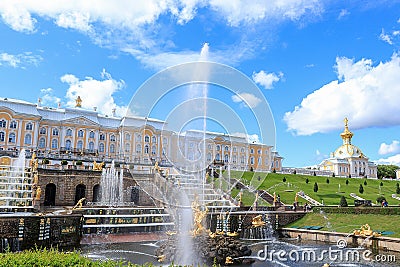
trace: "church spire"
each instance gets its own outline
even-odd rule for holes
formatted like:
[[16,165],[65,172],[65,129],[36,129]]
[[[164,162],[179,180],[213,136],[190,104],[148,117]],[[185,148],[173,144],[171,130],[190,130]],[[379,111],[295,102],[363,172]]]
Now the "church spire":
[[340,135],[343,140],[343,144],[345,145],[346,144],[351,144],[351,138],[353,137],[353,133],[348,129],[348,121],[347,116],[344,120],[345,127],[343,132]]

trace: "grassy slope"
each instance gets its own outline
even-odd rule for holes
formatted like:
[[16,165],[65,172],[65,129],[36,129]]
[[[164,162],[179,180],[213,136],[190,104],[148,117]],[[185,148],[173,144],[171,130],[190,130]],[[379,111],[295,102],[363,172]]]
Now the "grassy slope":
[[[325,205],[339,205],[341,195],[344,195],[349,205],[354,205],[354,199],[350,197],[350,193],[355,193],[365,199],[372,200],[375,204],[377,196],[382,195],[386,198],[390,205],[399,205],[400,201],[392,198],[391,195],[396,193],[396,185],[397,181],[386,181],[369,179],[351,178],[326,177],[284,174],[271,173],[267,175],[265,173],[239,172],[232,172],[231,177],[235,178],[239,178],[246,184],[252,184],[259,189],[263,189],[272,194],[275,192],[280,195],[282,201],[287,204],[292,204],[295,199],[295,193],[299,191],[303,191],[308,195],[320,202],[324,202]],[[364,188],[364,193],[360,195],[359,190],[360,183]],[[319,189],[316,193],[313,190],[316,181]],[[299,197],[298,200],[300,204],[306,202]],[[383,185],[379,191],[379,186],[382,181]],[[368,185],[363,185],[366,179]],[[258,176],[262,178],[258,182]],[[286,182],[282,182],[285,176]],[[309,183],[305,183],[308,177]],[[329,184],[325,181],[329,178]],[[346,186],[346,180],[350,182]],[[340,185],[340,193],[339,190],[339,183]]]
[[356,229],[360,229],[361,226],[368,223],[371,227],[372,230],[390,231],[395,233],[391,235],[386,235],[389,237],[395,237],[400,238],[400,233],[398,223],[400,219],[400,215],[387,215],[365,214],[330,214],[310,213],[301,219],[284,227],[288,227],[317,226],[323,226],[322,231],[334,231],[338,232],[351,233]]

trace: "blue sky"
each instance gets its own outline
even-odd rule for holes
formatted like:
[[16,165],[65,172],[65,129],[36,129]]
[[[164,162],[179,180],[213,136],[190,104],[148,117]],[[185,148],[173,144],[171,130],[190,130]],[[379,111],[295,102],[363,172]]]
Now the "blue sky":
[[[213,0],[205,1],[188,0],[140,1],[71,1],[0,1],[0,96],[35,102],[41,97],[44,105],[56,107],[59,101],[62,107],[73,107],[76,95],[82,96],[84,108],[98,107],[99,112],[109,115],[114,107],[119,115],[123,115],[133,95],[144,82],[166,67],[201,59],[201,50],[208,43],[205,59],[234,67],[256,83],[269,105],[276,125],[276,148],[284,158],[284,166],[307,166],[317,164],[341,144],[340,133],[343,127],[343,118],[348,116],[350,129],[354,132],[353,142],[373,161],[400,164],[400,57],[399,53],[400,35],[400,1],[320,1],[316,0],[236,1]],[[251,116],[251,111],[264,100],[249,93],[236,96],[210,85],[209,95],[227,105],[246,122]],[[169,111],[179,103],[165,100],[176,99],[172,93],[161,103],[170,103]],[[260,134],[250,124],[247,134]],[[163,120],[165,115],[154,112],[153,116]],[[211,130],[221,130],[216,124],[210,123]],[[184,94],[177,90],[176,95]]]

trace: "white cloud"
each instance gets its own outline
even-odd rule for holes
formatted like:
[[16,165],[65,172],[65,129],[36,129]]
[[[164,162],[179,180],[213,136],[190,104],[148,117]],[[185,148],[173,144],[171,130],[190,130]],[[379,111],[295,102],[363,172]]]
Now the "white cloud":
[[381,143],[378,153],[381,155],[384,155],[394,153],[399,153],[400,151],[400,142],[397,140],[393,140],[391,144]]
[[25,7],[24,9],[23,3],[15,1],[2,1],[0,4],[0,12],[2,20],[14,30],[21,32],[31,33],[35,32],[35,27],[36,19],[32,18],[30,13]]
[[90,24],[89,26],[90,18],[90,17],[88,13],[84,14],[74,11],[76,12],[64,13],[60,14],[56,20],[56,24],[61,27],[66,28],[70,28],[79,30],[85,32],[92,32],[92,28]]
[[28,65],[32,65],[36,66],[44,59],[39,55],[34,55],[30,52],[24,52],[26,53],[16,54],[16,55],[5,53],[0,53],[0,65],[4,65],[13,67],[14,68],[18,68],[18,67],[22,68],[26,68]]
[[91,109],[95,106],[100,113],[110,115],[115,107],[117,116],[123,116],[126,112],[126,107],[117,105],[114,100],[113,94],[123,88],[125,84],[123,80],[118,81],[113,79],[110,74],[103,70],[101,74],[103,80],[97,80],[87,76],[84,80],[80,80],[72,74],[67,74],[61,77],[61,81],[67,83],[69,87],[66,94],[67,102],[67,107],[74,107],[76,98],[80,96],[82,100],[82,107],[86,109]]
[[232,96],[232,100],[236,103],[242,103],[251,108],[253,108],[257,106],[262,100],[258,98],[254,95],[249,93],[240,93],[242,94],[234,95]]
[[271,73],[267,73],[263,70],[262,69],[259,73],[253,72],[252,78],[254,81],[256,83],[262,86],[266,89],[270,89],[273,87],[273,83],[277,82],[283,77],[283,73],[281,72],[277,73],[279,74]]
[[380,40],[384,41],[389,44],[392,45],[393,45],[393,43],[392,39],[390,35],[386,34],[385,33],[384,29],[382,29],[380,36],[379,35]]
[[40,90],[42,102],[42,105],[47,106],[53,107],[57,105],[59,103],[61,103],[61,99],[53,95],[53,89],[51,88],[44,88]]
[[350,12],[346,9],[342,9],[339,14],[338,17],[339,20],[346,16],[350,15]]
[[261,143],[258,135],[256,134],[250,134],[235,132],[237,133],[233,133],[230,135],[244,138],[246,138],[247,142],[251,143],[255,143],[259,144]]
[[396,154],[398,155],[391,156],[387,158],[382,158],[374,162],[377,164],[394,165],[400,166],[400,154]]
[[343,128],[343,118],[348,116],[351,128],[356,129],[377,126],[392,126],[400,124],[400,117],[392,114],[400,114],[400,106],[398,103],[398,98],[400,91],[400,57],[395,53],[390,60],[386,62],[382,62],[373,67],[371,60],[363,59],[357,62],[353,60],[345,58],[337,58],[337,66],[338,78],[343,79],[342,83],[337,80],[329,83],[316,90],[304,98],[299,106],[295,106],[294,110],[285,114],[284,119],[288,126],[288,130],[296,133],[299,135],[310,135],[319,132],[323,133]]

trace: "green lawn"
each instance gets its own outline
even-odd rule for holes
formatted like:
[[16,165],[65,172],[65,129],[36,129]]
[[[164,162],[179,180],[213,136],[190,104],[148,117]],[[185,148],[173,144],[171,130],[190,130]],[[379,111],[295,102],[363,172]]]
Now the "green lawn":
[[398,227],[398,223],[400,220],[400,215],[388,215],[366,214],[355,214],[321,213],[315,212],[317,213],[310,213],[305,216],[301,219],[284,227],[297,227],[295,228],[306,226],[324,226],[319,230],[323,231],[351,233],[356,229],[360,229],[361,226],[365,224],[369,224],[372,230],[376,231],[378,230],[382,231],[395,232],[387,237],[395,237],[400,238],[400,228]]
[[[350,197],[350,193],[355,193],[359,196],[365,199],[370,200],[375,203],[378,196],[383,195],[387,200],[390,205],[399,205],[400,201],[392,198],[392,194],[396,194],[396,185],[397,181],[387,181],[358,178],[350,178],[327,177],[311,176],[287,174],[246,172],[232,171],[230,177],[240,179],[245,185],[251,185],[256,188],[265,190],[272,194],[275,193],[280,195],[281,201],[290,205],[294,202],[296,192],[303,191],[308,195],[318,201],[322,202],[326,205],[339,205],[341,196],[345,197],[349,205],[354,205],[354,199]],[[365,191],[361,195],[359,192],[359,187],[361,183]],[[318,192],[313,191],[315,181],[318,185]],[[306,203],[300,196],[298,200],[300,204]],[[384,184],[379,189],[381,181]],[[350,182],[346,186],[346,179]],[[363,185],[365,180],[368,185]],[[305,183],[308,177],[309,183]],[[327,184],[327,178],[330,180]],[[286,178],[286,182],[282,181]],[[340,193],[339,191],[340,184]]]

